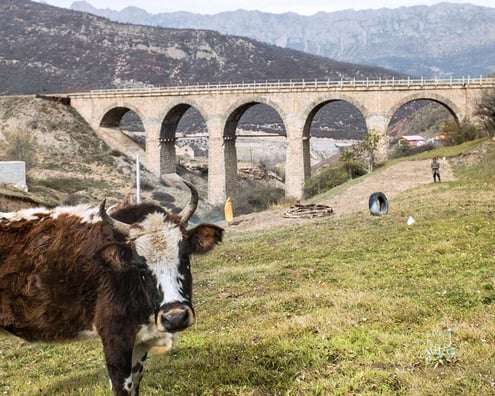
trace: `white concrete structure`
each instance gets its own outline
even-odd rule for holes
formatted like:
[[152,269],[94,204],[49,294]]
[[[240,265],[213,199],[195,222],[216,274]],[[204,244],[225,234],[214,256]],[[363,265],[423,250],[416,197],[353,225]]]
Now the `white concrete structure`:
[[25,161],[0,161],[0,184],[10,185],[14,187],[22,190],[27,191],[26,176]]

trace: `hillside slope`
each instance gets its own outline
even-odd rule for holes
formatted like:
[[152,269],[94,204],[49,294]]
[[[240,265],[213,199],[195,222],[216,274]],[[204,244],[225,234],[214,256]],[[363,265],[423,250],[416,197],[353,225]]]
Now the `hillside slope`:
[[[29,192],[15,199],[0,199],[0,211],[8,211],[32,205],[37,202],[45,206],[86,203],[96,205],[105,197],[111,204],[127,200],[136,200],[136,189],[135,158],[129,158],[104,143],[74,109],[57,102],[27,96],[0,98],[0,160],[12,160],[27,159],[27,177]],[[141,174],[142,199],[149,200],[154,199],[170,209],[183,206],[188,201],[189,191],[166,185],[156,177],[142,169]],[[202,199],[197,213],[206,213],[211,209]],[[16,141],[22,145],[22,159],[16,156],[18,149],[10,150]],[[10,190],[4,191],[3,196],[13,194]]]
[[344,63],[317,56],[258,42],[252,39],[225,35],[209,30],[172,29],[116,23],[104,18],[26,0],[0,0],[0,76],[0,94],[60,93],[108,88],[178,85],[197,83],[283,79],[358,79],[399,76],[399,74],[388,70]]

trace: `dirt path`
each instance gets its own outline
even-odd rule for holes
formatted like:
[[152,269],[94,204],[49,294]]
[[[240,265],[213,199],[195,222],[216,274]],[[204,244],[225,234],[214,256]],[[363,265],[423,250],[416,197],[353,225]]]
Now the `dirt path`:
[[[433,183],[430,167],[431,160],[404,161],[376,173],[351,186],[340,194],[328,200],[319,203],[332,207],[334,211],[334,216],[344,216],[354,212],[368,210],[368,201],[371,194],[378,191],[383,192],[389,200],[403,191],[422,184]],[[236,217],[231,225],[225,227],[227,232],[232,231],[250,231],[274,228],[299,223],[301,219],[284,218],[283,213],[287,210],[285,209],[272,210]],[[451,181],[455,179],[449,163],[445,160],[440,160],[442,181]]]

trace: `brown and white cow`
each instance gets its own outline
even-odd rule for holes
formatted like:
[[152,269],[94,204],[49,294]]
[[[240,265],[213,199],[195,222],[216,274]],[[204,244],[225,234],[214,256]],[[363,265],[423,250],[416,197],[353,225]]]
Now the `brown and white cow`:
[[202,254],[213,248],[222,239],[223,229],[215,225],[203,224],[187,230],[185,226],[197,207],[198,195],[194,187],[188,184],[192,195],[190,203],[177,215],[168,212],[158,205],[147,203],[117,208],[107,215],[104,201],[99,209],[86,206],[29,209],[11,213],[0,213],[0,329],[31,342],[58,341],[90,336],[100,336],[114,395],[138,395],[147,352],[165,352],[173,346],[176,333],[187,328],[196,321],[192,303],[192,279],[190,267],[190,254]]

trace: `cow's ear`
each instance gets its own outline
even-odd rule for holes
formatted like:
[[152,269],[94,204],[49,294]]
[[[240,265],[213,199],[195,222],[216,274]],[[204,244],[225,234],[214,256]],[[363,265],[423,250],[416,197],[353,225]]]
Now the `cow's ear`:
[[188,236],[190,243],[191,254],[202,254],[206,253],[212,249],[216,244],[221,242],[222,240],[224,230],[220,227],[210,224],[202,224],[188,231]]
[[128,267],[129,258],[129,254],[130,254],[126,248],[120,244],[113,243],[105,246],[100,249],[96,254],[100,257],[104,264],[108,265],[111,268],[116,271],[122,271]]

